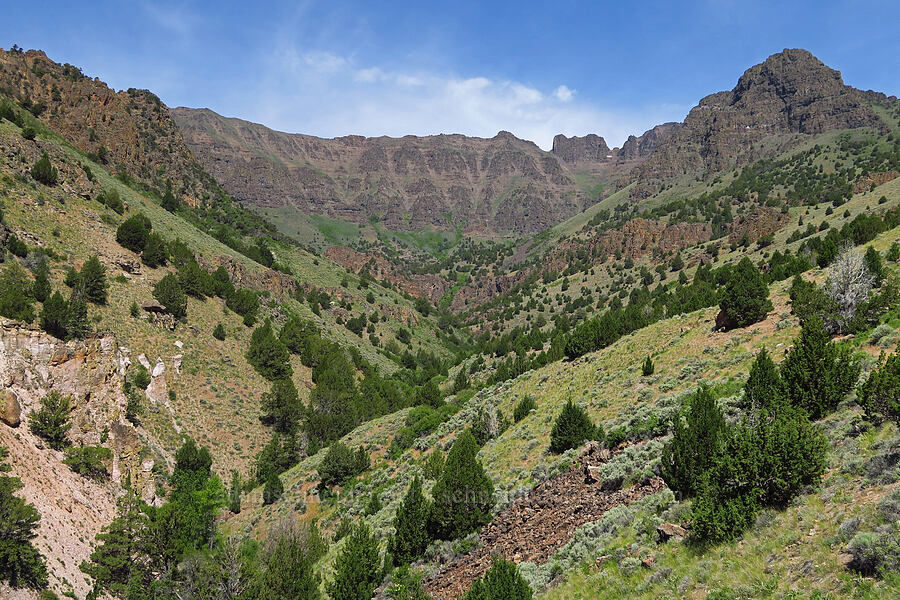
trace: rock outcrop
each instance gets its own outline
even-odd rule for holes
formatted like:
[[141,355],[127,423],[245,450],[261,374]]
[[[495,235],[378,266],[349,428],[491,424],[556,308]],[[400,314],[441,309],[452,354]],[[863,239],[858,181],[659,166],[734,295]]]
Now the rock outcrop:
[[597,162],[610,160],[614,157],[604,139],[592,133],[582,137],[576,136],[570,137],[560,134],[554,137],[551,152],[565,163],[575,164],[586,162]]
[[[806,50],[787,49],[746,70],[732,90],[715,93],[704,98],[690,112],[682,125],[660,142],[650,158],[627,176],[626,180],[636,182],[632,197],[641,198],[654,194],[663,180],[683,175],[702,177],[780,152],[795,145],[806,136],[820,134],[830,130],[870,127],[883,132],[886,126],[871,106],[872,102],[886,97],[872,92],[863,92],[844,84],[840,73],[828,67]],[[765,138],[777,138],[765,144],[759,143]]]

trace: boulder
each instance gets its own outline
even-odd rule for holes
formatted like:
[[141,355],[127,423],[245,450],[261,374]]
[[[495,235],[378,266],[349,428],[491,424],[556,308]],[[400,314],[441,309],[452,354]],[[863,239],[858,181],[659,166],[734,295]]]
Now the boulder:
[[18,427],[21,421],[21,406],[15,393],[10,390],[0,391],[0,421],[12,428]]
[[665,542],[670,540],[681,541],[686,537],[687,533],[685,529],[678,524],[670,523],[663,523],[657,527],[657,534],[660,542]]
[[151,313],[165,313],[165,307],[157,301],[153,300],[148,300],[141,304],[141,308],[145,311]]

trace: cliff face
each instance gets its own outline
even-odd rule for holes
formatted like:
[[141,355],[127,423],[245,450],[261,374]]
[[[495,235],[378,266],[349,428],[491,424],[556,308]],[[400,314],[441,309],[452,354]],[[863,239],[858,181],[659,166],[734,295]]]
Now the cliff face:
[[[19,494],[40,511],[41,520],[35,545],[48,560],[52,589],[67,589],[66,580],[80,598],[91,590],[78,565],[89,556],[93,537],[116,516],[115,498],[127,473],[146,501],[154,502],[155,486],[151,473],[153,460],[141,454],[148,443],[144,433],[124,419],[126,400],[121,387],[129,360],[127,350],[120,348],[112,335],[95,336],[79,342],[65,342],[12,321],[0,320],[0,444],[8,448],[12,475],[21,478],[24,486]],[[110,482],[98,483],[76,474],[62,462],[64,454],[49,448],[31,432],[28,425],[33,411],[40,407],[40,399],[52,390],[71,396],[73,403],[69,440],[74,445],[104,445],[113,451]]]
[[[806,50],[787,49],[746,71],[732,90],[707,96],[688,114],[683,125],[660,142],[652,156],[628,177],[637,183],[633,195],[638,198],[649,196],[657,190],[661,181],[684,174],[702,176],[731,168],[783,150],[797,143],[803,136],[819,134],[830,130],[869,127],[882,131],[886,127],[869,103],[885,98],[879,94],[860,91],[844,84],[839,72],[829,68]],[[782,135],[778,143],[768,144],[765,150],[759,141]]]
[[281,133],[253,123],[224,117],[205,109],[176,108],[171,112],[200,163],[227,191],[240,200],[262,206],[291,205],[307,214],[323,214],[362,224],[375,217],[391,230],[415,230],[428,227],[450,230],[458,226],[469,232],[505,232],[526,233],[540,231],[586,208],[591,200],[576,188],[565,167],[553,155],[504,131],[489,139],[452,135],[393,138],[365,138],[358,136],[326,139],[305,135]]
[[582,137],[574,136],[570,138],[560,134],[554,137],[551,152],[563,161],[573,164],[588,162],[596,162],[603,161],[613,158],[610,150],[603,138],[594,134],[589,134]]
[[145,183],[159,190],[165,189],[166,181],[171,180],[176,191],[189,203],[197,204],[215,194],[215,183],[199,175],[200,169],[187,147],[166,106],[151,92],[144,90],[115,91],[99,80],[84,76],[79,69],[67,64],[61,65],[51,60],[41,51],[16,52],[0,50],[0,91],[33,107],[32,112],[42,121],[82,152],[95,155],[113,171]]

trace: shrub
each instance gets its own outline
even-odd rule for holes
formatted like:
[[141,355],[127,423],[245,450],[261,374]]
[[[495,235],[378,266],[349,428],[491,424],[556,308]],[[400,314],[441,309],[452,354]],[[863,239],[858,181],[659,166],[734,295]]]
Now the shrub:
[[104,191],[98,199],[103,204],[118,214],[123,214],[125,209],[124,204],[118,191],[114,188],[109,190]]
[[867,418],[877,422],[886,419],[890,419],[900,423],[900,353],[895,351],[871,373],[867,380],[858,387],[857,392],[858,400],[865,410]]
[[62,461],[66,464],[76,473],[94,480],[105,480],[109,478],[109,473],[106,467],[105,462],[112,460],[112,451],[108,448],[101,446],[82,446],[78,447],[67,448],[65,452],[66,458]]
[[738,264],[733,271],[723,291],[720,307],[734,326],[743,327],[761,321],[772,308],[772,304],[768,299],[768,287],[758,269],[746,256]]
[[68,444],[67,432],[71,426],[69,419],[71,408],[71,396],[62,396],[59,391],[53,390],[41,400],[41,408],[32,413],[29,422],[29,428],[34,434],[43,439],[55,450],[60,450]]
[[900,572],[900,533],[893,524],[888,530],[877,533],[860,533],[855,536],[848,545],[848,549],[853,558],[850,567],[864,575],[881,577]]
[[168,273],[158,281],[153,290],[153,297],[163,305],[167,312],[177,319],[185,318],[187,311],[187,297],[181,287],[177,277],[173,273]]
[[213,337],[218,340],[224,341],[226,336],[226,332],[224,327],[221,322],[217,324],[212,333]]
[[799,337],[781,367],[780,372],[787,398],[793,406],[804,409],[812,419],[819,419],[834,410],[840,401],[854,386],[859,374],[859,366],[852,357],[849,348],[831,341],[820,319],[813,315],[803,326]]
[[585,441],[592,439],[596,436],[597,430],[584,410],[569,399],[554,423],[551,433],[550,451],[558,454],[570,449],[578,447]]
[[142,364],[136,364],[131,375],[131,383],[139,389],[146,390],[151,382],[151,378],[147,369]]
[[52,186],[56,184],[58,179],[58,171],[51,163],[47,152],[43,152],[41,158],[31,167],[31,176],[37,181],[45,185]]
[[537,408],[537,405],[535,399],[532,395],[525,395],[516,405],[514,411],[514,421],[517,423],[527,417],[531,412]]
[[465,430],[455,441],[448,456],[444,471],[440,479],[436,482],[432,491],[433,503],[429,519],[429,530],[435,539],[453,539],[464,536],[490,521],[490,512],[493,505],[493,485],[476,456],[478,447],[474,437],[469,430]]

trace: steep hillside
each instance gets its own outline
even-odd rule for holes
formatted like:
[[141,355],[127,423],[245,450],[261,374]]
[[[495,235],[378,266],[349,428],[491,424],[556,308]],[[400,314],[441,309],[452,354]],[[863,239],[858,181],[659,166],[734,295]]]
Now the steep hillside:
[[797,144],[806,136],[820,134],[831,130],[870,127],[882,133],[889,130],[871,104],[888,100],[885,95],[857,90],[844,84],[839,72],[829,68],[806,50],[788,49],[769,57],[766,61],[749,69],[742,75],[733,89],[709,95],[690,111],[682,126],[660,142],[652,157],[627,177],[638,185],[631,192],[634,198],[644,198],[656,192],[664,180],[684,175],[708,178],[714,174],[776,153]]
[[351,136],[330,140],[305,135],[280,133],[246,121],[226,118],[205,109],[178,108],[171,111],[187,142],[207,170],[235,197],[247,203],[267,207],[289,205],[306,214],[325,215],[364,225],[373,219],[396,231],[414,231],[426,228],[480,232],[534,233],[586,208],[593,201],[574,185],[571,174],[552,155],[504,131],[490,139],[450,135],[423,137],[408,136],[398,139]]

